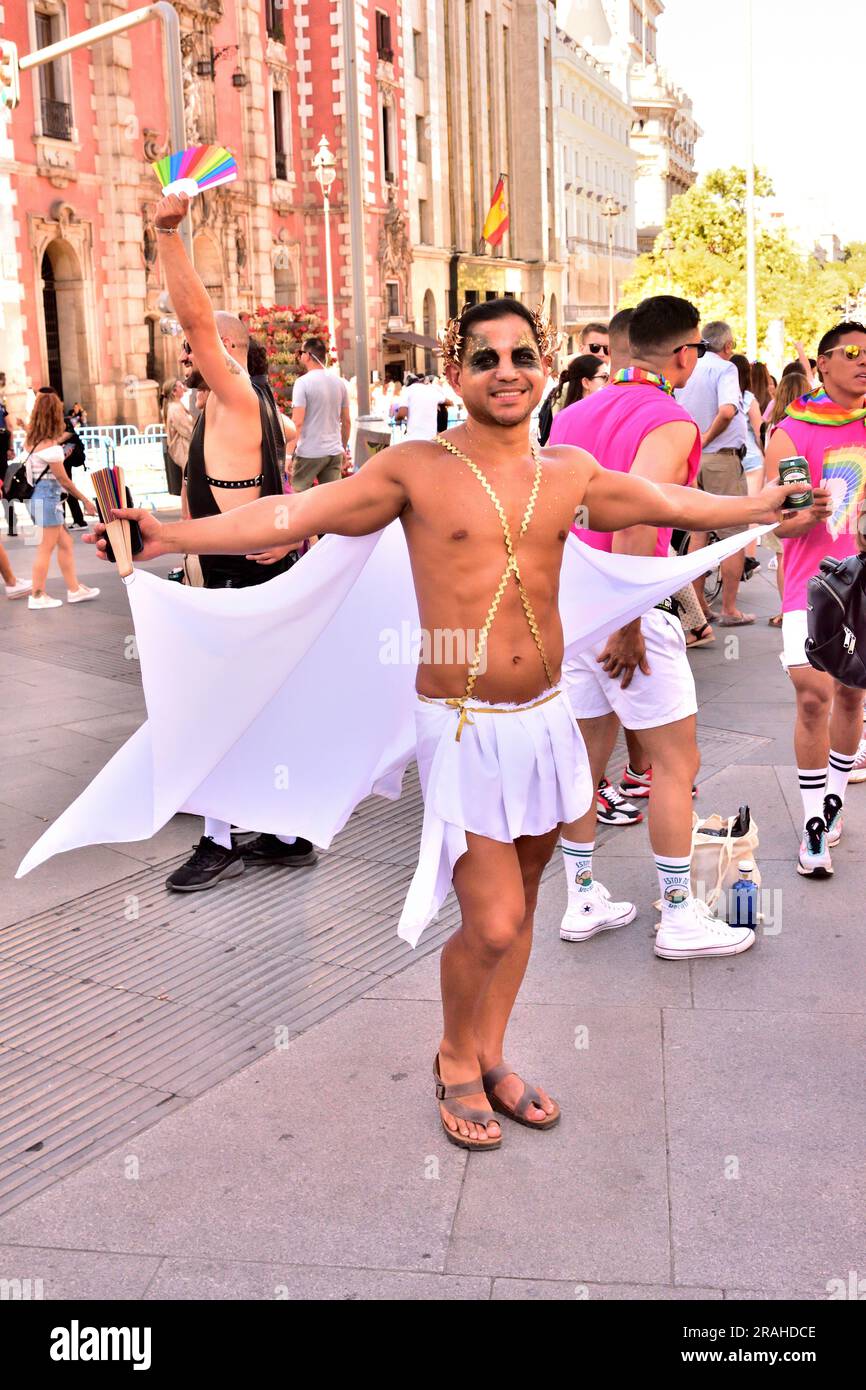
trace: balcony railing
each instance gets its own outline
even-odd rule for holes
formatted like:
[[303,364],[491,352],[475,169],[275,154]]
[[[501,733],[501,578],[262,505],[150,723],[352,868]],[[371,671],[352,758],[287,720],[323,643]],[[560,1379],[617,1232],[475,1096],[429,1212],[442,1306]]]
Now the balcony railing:
[[41,107],[43,134],[51,138],[68,141],[72,139],[72,117],[71,106],[67,103],[42,97]]

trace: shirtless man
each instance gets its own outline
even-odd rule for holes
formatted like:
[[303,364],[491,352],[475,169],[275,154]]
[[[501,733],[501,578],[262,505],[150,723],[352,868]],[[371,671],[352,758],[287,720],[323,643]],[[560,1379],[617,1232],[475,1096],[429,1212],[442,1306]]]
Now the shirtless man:
[[[214,311],[206,291],[189,260],[177,230],[188,208],[187,195],[168,195],[157,203],[154,219],[165,282],[178,319],[185,333],[180,362],[188,388],[207,393],[190,441],[184,493],[187,512],[192,519],[223,514],[263,496],[282,496],[285,459],[285,437],[278,409],[266,378],[247,372],[249,334],[246,325],[232,314]],[[316,862],[317,855],[309,840],[261,834],[240,849],[232,845],[230,825],[207,817],[202,836],[191,857],[168,876],[165,886],[176,892],[200,892],[243,873],[246,861],[296,867]],[[244,588],[264,582],[287,569],[290,546],[255,547],[257,554],[206,556],[201,563],[206,588]]]
[[539,881],[557,842],[559,825],[583,813],[594,793],[582,740],[558,682],[564,647],[557,596],[563,549],[578,506],[586,505],[598,529],[611,530],[643,523],[701,529],[739,522],[772,521],[791,487],[766,488],[758,497],[727,499],[603,470],[584,450],[564,446],[537,452],[530,442],[530,420],[550,370],[554,340],[546,326],[517,300],[501,299],[466,308],[444,337],[448,384],[462,397],[470,418],[434,441],[402,443],[379,453],[351,478],[286,498],[264,498],[218,517],[167,525],[143,510],[126,513],[140,522],[146,560],[184,550],[241,554],[298,541],[312,533],[368,535],[399,517],[405,532],[424,633],[481,633],[468,668],[463,662],[418,665],[418,759],[425,799],[422,859],[437,827],[445,832],[444,893],[452,873],[463,922],[443,949],[441,965],[444,1025],[435,1071],[441,1121],[450,1142],[478,1152],[501,1145],[501,1129],[493,1109],[533,1129],[549,1128],[559,1120],[559,1108],[542,1089],[529,1088],[503,1058],[504,1033],[528,962]]

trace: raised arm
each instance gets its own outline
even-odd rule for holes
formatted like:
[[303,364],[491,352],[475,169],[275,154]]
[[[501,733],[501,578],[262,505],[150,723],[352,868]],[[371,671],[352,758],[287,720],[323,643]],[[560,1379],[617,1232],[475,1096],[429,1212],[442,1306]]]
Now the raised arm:
[[155,208],[154,219],[160,258],[171,303],[191,348],[196,365],[211,391],[222,404],[257,419],[259,415],[258,401],[248,376],[227,352],[219,334],[212,304],[205,288],[188,257],[177,229],[187,212],[189,201],[186,195],[171,194],[160,199]]
[[[373,533],[398,517],[408,501],[408,493],[403,481],[399,447],[380,453],[351,478],[318,486],[298,494],[262,498],[217,516],[162,524],[151,512],[140,509],[122,509],[115,514],[138,521],[145,544],[137,559],[144,560],[175,553],[216,554],[249,554],[275,547],[288,547],[310,536],[327,533],[356,536]],[[98,525],[92,534],[101,554],[105,555],[104,528]]]

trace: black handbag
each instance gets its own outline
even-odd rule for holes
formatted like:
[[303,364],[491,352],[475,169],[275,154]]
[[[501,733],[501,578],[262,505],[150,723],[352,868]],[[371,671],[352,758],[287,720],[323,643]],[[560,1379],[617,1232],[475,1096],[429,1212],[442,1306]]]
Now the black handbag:
[[50,470],[50,465],[46,466],[33,485],[27,480],[26,467],[32,454],[32,450],[30,456],[21,464],[11,476],[4,487],[5,498],[10,501],[28,502],[32,497],[36,487]]
[[808,581],[807,620],[808,634],[805,646],[808,661],[814,668],[827,673],[842,684],[866,690],[866,554],[860,553],[838,560],[826,556],[820,563],[819,572]]

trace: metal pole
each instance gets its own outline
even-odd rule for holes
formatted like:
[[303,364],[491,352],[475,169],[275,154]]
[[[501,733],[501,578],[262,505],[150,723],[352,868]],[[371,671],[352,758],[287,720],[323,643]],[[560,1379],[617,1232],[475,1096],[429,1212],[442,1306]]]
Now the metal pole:
[[349,203],[355,374],[357,387],[357,407],[359,416],[368,416],[370,408],[370,374],[367,332],[366,289],[366,257],[365,248],[363,187],[359,122],[359,77],[355,25],[355,5],[353,0],[342,0],[342,12],[345,66],[346,127]]
[[[185,124],[183,102],[183,86],[179,19],[176,11],[167,0],[156,0],[158,2],[122,15],[21,57],[18,68],[23,71],[43,65],[82,47],[89,47],[155,18],[159,19],[163,29],[168,85],[170,142],[175,152],[185,149]],[[188,254],[192,257],[190,218],[186,217],[180,227],[180,233]]]
[[327,296],[328,330],[329,334],[331,351],[336,353],[336,332],[333,279],[330,228],[330,202],[327,190],[323,190],[326,261]]
[[753,67],[753,0],[747,0],[746,9],[747,34],[746,39],[746,100],[747,122],[746,199],[746,351],[749,361],[755,361],[757,353],[756,239],[755,216]]

